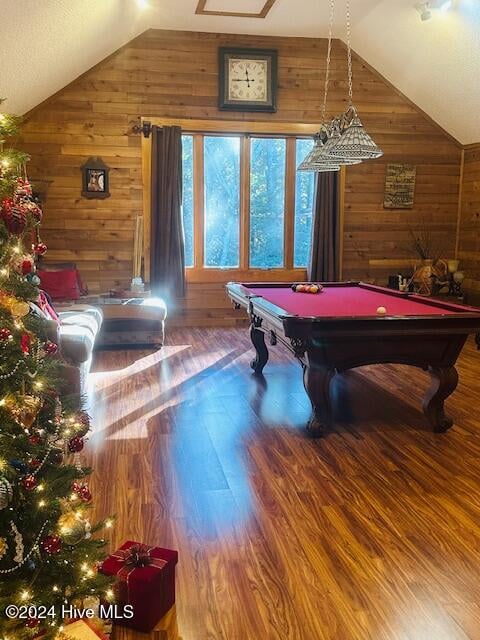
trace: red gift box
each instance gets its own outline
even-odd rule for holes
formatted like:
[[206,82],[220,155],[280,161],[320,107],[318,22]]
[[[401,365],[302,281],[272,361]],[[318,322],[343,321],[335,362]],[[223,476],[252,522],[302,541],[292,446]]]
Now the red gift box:
[[113,554],[104,561],[100,569],[103,574],[118,577],[118,587],[117,604],[121,606],[130,605],[133,610],[133,615],[130,619],[126,611],[121,618],[117,618],[112,622],[140,631],[147,632],[151,631],[159,620],[175,604],[175,566],[178,561],[178,551],[156,547],[152,547],[133,541],[127,541]]

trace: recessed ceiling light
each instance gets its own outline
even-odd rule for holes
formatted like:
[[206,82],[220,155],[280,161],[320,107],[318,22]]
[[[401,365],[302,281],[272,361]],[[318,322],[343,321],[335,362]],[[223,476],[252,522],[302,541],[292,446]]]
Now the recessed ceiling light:
[[148,1],[146,0],[136,0],[138,7],[142,9],[146,8],[148,5]]

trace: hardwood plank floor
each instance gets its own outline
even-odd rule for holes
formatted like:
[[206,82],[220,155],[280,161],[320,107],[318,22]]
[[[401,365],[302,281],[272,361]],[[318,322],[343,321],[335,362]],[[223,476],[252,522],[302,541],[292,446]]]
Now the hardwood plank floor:
[[[333,384],[335,427],[323,440],[308,440],[303,427],[311,410],[302,386],[300,366],[281,347],[271,348],[263,385],[251,375],[249,367],[252,351],[246,329],[199,329],[167,330],[167,345],[160,351],[98,352],[90,382],[94,430],[86,454],[96,471],[92,480],[97,515],[118,514],[111,538],[112,549],[128,538],[179,549],[176,619],[153,637],[197,640],[480,640],[480,380],[480,355],[470,340],[459,362],[460,384],[447,405],[456,425],[445,435],[432,434],[420,409],[421,397],[429,382],[425,373],[403,366],[369,366],[336,377]],[[116,629],[115,639],[136,640],[147,636]]]

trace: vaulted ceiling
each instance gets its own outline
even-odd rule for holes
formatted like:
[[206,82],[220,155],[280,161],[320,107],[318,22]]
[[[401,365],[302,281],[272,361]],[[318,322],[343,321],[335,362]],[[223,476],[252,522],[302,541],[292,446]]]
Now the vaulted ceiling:
[[[324,37],[328,34],[329,0],[205,0],[200,3],[206,14],[195,13],[200,0],[36,0],[2,0],[0,28],[0,96],[8,97],[7,110],[25,113],[137,35],[149,28],[176,29],[215,32]],[[480,101],[480,85],[478,78],[480,67],[480,0],[457,0],[449,12],[435,11],[431,21],[422,22],[414,6],[416,0],[352,0],[352,42],[357,53],[463,144],[480,141],[480,120],[476,114]],[[337,0],[334,36],[344,38],[345,0]],[[216,12],[259,13],[265,5],[270,9],[264,18],[215,15]]]

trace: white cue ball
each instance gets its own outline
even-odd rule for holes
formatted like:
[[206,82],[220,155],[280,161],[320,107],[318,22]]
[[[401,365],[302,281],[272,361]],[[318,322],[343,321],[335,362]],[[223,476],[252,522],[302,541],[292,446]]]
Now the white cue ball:
[[383,316],[386,315],[387,311],[385,307],[381,306],[379,306],[376,311],[377,315]]

